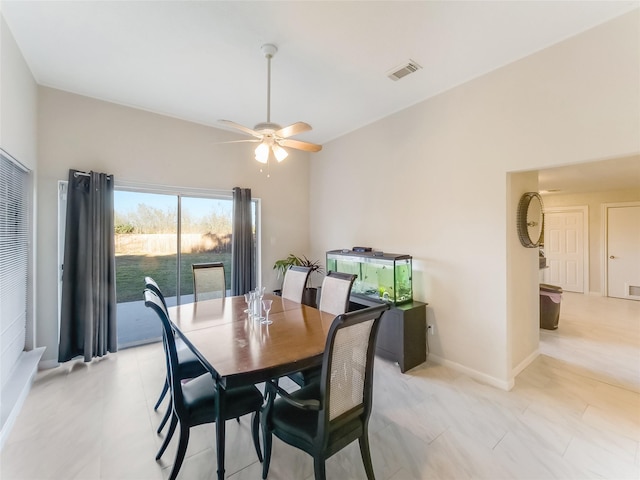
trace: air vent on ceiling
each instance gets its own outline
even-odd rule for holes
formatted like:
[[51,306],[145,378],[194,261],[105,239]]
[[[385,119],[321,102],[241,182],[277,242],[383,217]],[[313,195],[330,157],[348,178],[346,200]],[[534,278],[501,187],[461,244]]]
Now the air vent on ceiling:
[[387,72],[387,76],[392,80],[396,81],[410,74],[415,72],[422,67],[413,60],[409,60],[408,62],[397,67]]

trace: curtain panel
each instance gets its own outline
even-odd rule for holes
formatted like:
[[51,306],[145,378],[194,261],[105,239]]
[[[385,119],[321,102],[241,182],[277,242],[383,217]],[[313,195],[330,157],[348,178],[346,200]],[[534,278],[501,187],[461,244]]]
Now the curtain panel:
[[64,362],[81,355],[85,362],[117,350],[115,278],[114,222],[113,205],[114,177],[106,174],[93,172],[86,173],[70,169],[69,174],[66,220],[59,351],[59,361]]
[[252,290],[255,286],[254,236],[252,224],[251,205],[251,189],[236,187],[233,190],[233,217],[231,285],[231,295],[242,295]]

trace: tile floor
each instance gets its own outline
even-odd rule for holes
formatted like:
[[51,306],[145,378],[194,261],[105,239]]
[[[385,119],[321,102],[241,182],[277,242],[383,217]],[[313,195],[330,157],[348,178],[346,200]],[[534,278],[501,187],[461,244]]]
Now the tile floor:
[[[515,386],[509,393],[477,382],[450,369],[428,362],[402,376],[394,364],[377,359],[370,435],[374,469],[379,480],[429,479],[639,479],[640,471],[640,302],[564,293],[559,330],[541,330],[541,355],[517,377]],[[0,479],[162,479],[168,476],[177,444],[175,438],[160,463],[153,459],[163,437],[154,434],[162,414],[152,410],[165,374],[160,344],[127,349],[91,364],[74,362],[38,374],[32,390],[0,456]],[[249,417],[227,423],[226,475],[233,480],[260,479],[261,469],[250,442]],[[216,479],[214,425],[193,428],[186,459],[178,478],[192,480]],[[269,479],[313,479],[312,459],[275,439]],[[327,461],[328,479],[365,479],[357,444],[351,445]]]

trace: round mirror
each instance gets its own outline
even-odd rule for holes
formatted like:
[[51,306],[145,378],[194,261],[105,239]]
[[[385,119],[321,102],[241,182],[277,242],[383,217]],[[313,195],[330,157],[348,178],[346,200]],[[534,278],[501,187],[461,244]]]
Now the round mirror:
[[535,248],[539,246],[543,231],[543,207],[542,200],[539,194],[535,192],[524,193],[519,202],[517,213],[517,229],[519,238],[522,245],[528,248]]

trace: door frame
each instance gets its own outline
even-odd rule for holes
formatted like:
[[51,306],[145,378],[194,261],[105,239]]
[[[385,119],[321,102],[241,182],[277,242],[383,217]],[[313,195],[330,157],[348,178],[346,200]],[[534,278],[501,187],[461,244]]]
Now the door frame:
[[588,205],[578,205],[576,206],[554,207],[544,208],[544,214],[546,215],[550,213],[559,213],[578,212],[582,213],[583,219],[583,233],[582,231],[583,239],[583,294],[590,294],[590,282],[589,284],[590,277],[589,273],[590,269],[589,254],[589,209]]
[[601,230],[601,241],[602,249],[601,253],[602,291],[601,296],[608,297],[608,223],[609,209],[612,208],[629,207],[640,206],[640,201],[633,201],[629,202],[624,202],[602,203],[601,208],[602,227]]
[[58,246],[57,263],[58,272],[57,279],[57,327],[58,337],[59,337],[61,318],[62,279],[64,259],[65,231],[66,227],[66,213],[68,180],[58,180],[58,194],[57,215],[58,237],[57,242]]

